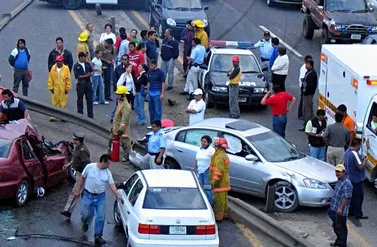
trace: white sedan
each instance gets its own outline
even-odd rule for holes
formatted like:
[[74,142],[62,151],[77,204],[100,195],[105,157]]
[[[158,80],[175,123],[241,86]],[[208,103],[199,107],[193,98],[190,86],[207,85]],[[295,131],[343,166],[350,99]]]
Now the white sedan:
[[158,246],[175,247],[189,247],[193,246],[210,247],[219,247],[219,241],[218,230],[212,209],[194,173],[190,171],[178,170],[143,170],[135,173],[125,182],[117,185],[118,191],[122,198],[123,202],[114,201],[114,219],[116,226],[125,232],[127,239],[126,247],[154,247]]

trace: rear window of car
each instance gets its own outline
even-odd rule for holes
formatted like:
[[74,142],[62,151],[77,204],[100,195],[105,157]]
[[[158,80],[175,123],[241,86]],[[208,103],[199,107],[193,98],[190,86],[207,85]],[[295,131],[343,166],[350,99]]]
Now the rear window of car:
[[202,195],[198,188],[148,188],[145,198],[143,206],[144,209],[179,210],[194,210],[207,209],[206,204]]
[[10,152],[12,141],[10,140],[0,139],[0,158],[8,158]]

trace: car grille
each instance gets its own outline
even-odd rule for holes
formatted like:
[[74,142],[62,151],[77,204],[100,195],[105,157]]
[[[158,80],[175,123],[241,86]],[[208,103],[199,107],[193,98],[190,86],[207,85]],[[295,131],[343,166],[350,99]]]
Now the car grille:
[[187,20],[186,21],[184,20],[175,20],[176,22],[176,27],[183,28],[187,27],[186,26]]
[[337,182],[333,182],[335,183],[329,183],[330,187],[334,190],[335,190],[335,185],[336,187]]
[[367,31],[366,27],[362,25],[350,25],[349,27],[348,25],[347,31],[354,34],[362,33],[366,33]]

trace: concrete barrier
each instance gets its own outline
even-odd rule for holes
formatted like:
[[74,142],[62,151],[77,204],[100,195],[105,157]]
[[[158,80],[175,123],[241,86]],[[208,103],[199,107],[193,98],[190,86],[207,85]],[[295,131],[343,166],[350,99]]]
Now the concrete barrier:
[[9,13],[4,13],[3,16],[3,20],[1,20],[0,25],[0,31],[14,18],[27,7],[35,0],[24,0],[23,2]]

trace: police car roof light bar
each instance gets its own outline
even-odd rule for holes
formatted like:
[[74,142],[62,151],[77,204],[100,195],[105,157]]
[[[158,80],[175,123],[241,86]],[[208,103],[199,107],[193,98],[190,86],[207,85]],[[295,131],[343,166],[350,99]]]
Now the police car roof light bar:
[[253,47],[253,43],[252,42],[244,41],[226,41],[212,40],[208,42],[211,47],[221,47],[226,48],[224,47],[235,48],[246,49],[250,49]]

